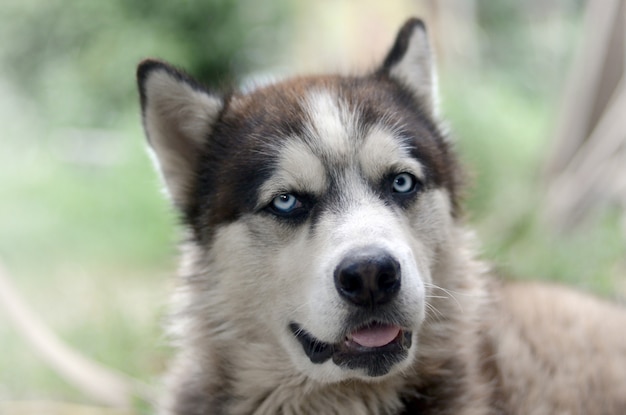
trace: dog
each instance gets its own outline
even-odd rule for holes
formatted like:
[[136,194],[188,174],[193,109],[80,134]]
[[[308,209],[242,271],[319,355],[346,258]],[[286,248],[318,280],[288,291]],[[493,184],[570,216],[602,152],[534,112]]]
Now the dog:
[[476,258],[476,241],[463,222],[460,200],[464,178],[451,141],[441,126],[433,55],[424,23],[414,17],[405,23],[380,67],[362,76],[329,75],[292,78],[249,91],[223,94],[206,88],[179,69],[158,60],[143,60],[137,71],[144,129],[168,195],[180,215],[184,234],[180,275],[170,326],[178,353],[167,376],[161,413],[182,415],[287,414],[626,414],[626,312],[619,306],[554,285],[500,281],[489,274],[488,267]]

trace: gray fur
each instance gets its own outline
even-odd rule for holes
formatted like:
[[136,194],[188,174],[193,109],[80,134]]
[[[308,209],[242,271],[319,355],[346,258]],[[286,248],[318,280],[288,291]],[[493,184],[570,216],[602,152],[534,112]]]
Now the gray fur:
[[[402,28],[391,51],[378,71],[359,77],[327,76],[293,79],[225,97],[212,93],[167,64],[147,61],[138,68],[145,128],[167,187],[183,217],[187,241],[183,246],[179,283],[174,299],[170,330],[179,352],[169,371],[161,413],[182,415],[288,414],[453,414],[457,415],[589,413],[622,414],[626,412],[626,342],[618,333],[626,322],[624,310],[559,288],[501,283],[489,276],[486,266],[476,259],[473,237],[460,220],[458,189],[462,177],[452,147],[438,126],[434,67],[423,23],[413,18]],[[337,265],[353,252],[388,251],[401,270],[401,289],[389,303],[365,310],[348,303],[332,281]],[[336,358],[313,361],[289,327],[293,322],[334,353],[349,343],[360,322],[379,321],[412,337],[408,353],[394,355],[394,361],[354,360],[352,365],[338,364]],[[417,185],[405,195],[394,192],[394,176],[410,173]],[[282,196],[296,195],[298,215],[275,210],[273,202]],[[570,328],[559,327],[557,339],[550,329],[552,321],[575,321]]]

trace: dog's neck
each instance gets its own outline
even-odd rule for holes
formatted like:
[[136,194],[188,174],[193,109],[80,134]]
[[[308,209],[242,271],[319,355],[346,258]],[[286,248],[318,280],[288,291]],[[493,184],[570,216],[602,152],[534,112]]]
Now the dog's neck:
[[337,414],[388,414],[397,413],[402,406],[397,392],[405,381],[399,378],[373,383],[354,381],[332,384],[322,384],[295,372],[287,355],[276,352],[273,345],[256,345],[254,353],[259,353],[260,358],[253,359],[242,357],[235,362],[231,362],[231,368],[237,377],[231,380],[229,396],[226,403],[216,402],[218,406],[222,404],[223,415],[302,414],[328,414],[329,407]]

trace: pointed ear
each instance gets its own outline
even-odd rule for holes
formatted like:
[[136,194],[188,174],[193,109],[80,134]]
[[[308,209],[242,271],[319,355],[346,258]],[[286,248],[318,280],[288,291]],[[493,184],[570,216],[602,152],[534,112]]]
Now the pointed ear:
[[415,18],[411,18],[401,28],[392,47],[384,61],[381,71],[397,82],[410,90],[420,103],[424,104],[433,116],[438,116],[438,89],[436,68],[432,51],[425,26],[422,20]]
[[223,98],[207,91],[191,78],[166,63],[154,60],[145,60],[137,68],[137,78],[141,101],[143,123],[146,135],[167,190],[174,204],[180,209],[184,209],[201,154],[205,144],[223,107]]

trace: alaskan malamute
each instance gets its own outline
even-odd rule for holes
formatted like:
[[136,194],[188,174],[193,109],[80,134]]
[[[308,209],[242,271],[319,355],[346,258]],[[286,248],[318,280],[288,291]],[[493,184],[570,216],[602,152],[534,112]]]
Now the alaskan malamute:
[[139,65],[138,76],[144,127],[171,200],[180,213],[185,230],[180,277],[171,324],[179,352],[169,374],[161,411],[168,414],[325,414],[615,414],[626,415],[626,313],[618,307],[555,286],[501,282],[488,276],[484,265],[475,259],[472,239],[461,220],[459,195],[462,176],[451,142],[439,125],[436,75],[424,23],[412,18],[402,27],[388,55],[377,69],[362,76],[298,77],[244,93],[222,94],[208,89],[167,63],[148,59]]

